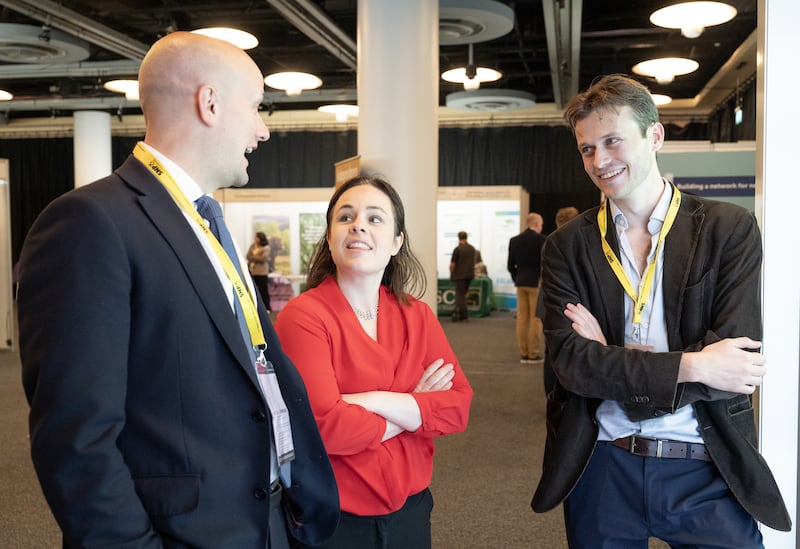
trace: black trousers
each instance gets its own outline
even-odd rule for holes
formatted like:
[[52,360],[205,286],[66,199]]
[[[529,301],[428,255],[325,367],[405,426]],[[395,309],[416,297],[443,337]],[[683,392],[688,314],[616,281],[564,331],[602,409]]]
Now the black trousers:
[[339,524],[332,538],[324,544],[311,547],[294,542],[292,549],[431,549],[431,534],[430,517],[433,506],[433,500],[429,488],[420,493],[410,496],[401,509],[387,515],[363,516],[342,512]]
[[265,307],[270,312],[272,309],[270,301],[269,289],[269,285],[268,283],[269,279],[267,275],[252,275],[253,281],[261,296],[264,303]]

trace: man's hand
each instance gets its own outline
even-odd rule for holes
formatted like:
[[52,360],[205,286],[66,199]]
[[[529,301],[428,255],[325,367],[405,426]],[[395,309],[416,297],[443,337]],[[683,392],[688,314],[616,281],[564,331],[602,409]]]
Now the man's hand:
[[745,394],[752,394],[757,386],[761,385],[763,377],[766,373],[766,359],[762,354],[749,351],[760,349],[761,343],[746,337],[727,338],[707,346],[699,352],[687,352],[682,356],[678,378],[678,382],[700,382],[714,389]]
[[606,339],[595,317],[582,304],[567,304],[564,314],[568,319],[572,321],[572,327],[575,332],[585,338],[596,341],[604,345],[608,345]]
[[453,387],[452,380],[454,376],[454,367],[452,363],[445,364],[443,359],[437,359],[426,368],[413,392],[429,392],[447,390]]

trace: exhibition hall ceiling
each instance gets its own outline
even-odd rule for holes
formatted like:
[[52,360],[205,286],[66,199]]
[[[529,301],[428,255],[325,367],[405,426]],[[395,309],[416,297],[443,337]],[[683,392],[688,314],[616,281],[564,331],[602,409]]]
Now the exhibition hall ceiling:
[[[51,0],[0,0],[0,88],[15,94],[12,102],[0,102],[0,112],[12,117],[70,115],[75,108],[88,108],[98,100],[103,106],[116,99],[126,112],[134,112],[138,105],[102,88],[107,79],[135,78],[139,62],[149,45],[168,32],[224,25],[248,31],[260,41],[250,53],[265,75],[283,71],[301,71],[316,74],[323,82],[320,88],[291,98],[281,91],[268,89],[264,106],[273,111],[312,109],[326,103],[357,102],[355,50],[358,0],[87,0],[55,2]],[[498,69],[503,75],[497,82],[483,83],[480,89],[491,95],[491,90],[511,90],[533,95],[537,105],[555,104],[559,109],[574,91],[585,89],[599,74],[628,73],[637,62],[659,57],[687,57],[699,62],[699,69],[663,85],[648,77],[637,77],[655,92],[671,96],[675,101],[662,110],[692,108],[707,113],[756,75],[756,0],[727,0],[739,11],[733,21],[707,28],[698,38],[685,38],[680,30],[657,27],[648,20],[652,11],[674,2],[659,0],[509,0],[494,3],[505,9],[489,15],[489,25],[511,26],[504,34],[484,40],[481,34],[484,0],[440,0],[440,71],[467,65],[471,43],[474,64]],[[462,85],[439,80],[440,105],[446,105],[448,94],[464,91]]]

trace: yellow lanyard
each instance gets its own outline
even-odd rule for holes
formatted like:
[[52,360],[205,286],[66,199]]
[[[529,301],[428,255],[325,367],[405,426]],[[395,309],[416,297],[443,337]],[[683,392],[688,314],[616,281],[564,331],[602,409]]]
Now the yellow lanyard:
[[180,189],[172,176],[166,169],[140,142],[135,147],[133,155],[148,168],[169,193],[180,208],[186,214],[198,225],[210,244],[234,289],[234,296],[238,300],[244,315],[253,346],[260,346],[265,344],[265,339],[253,298],[225,250],[211,231],[206,220],[202,218]]
[[600,231],[603,250],[607,261],[625,291],[634,302],[633,321],[634,326],[641,324],[641,315],[648,301],[655,275],[656,264],[662,245],[674,222],[681,202],[681,192],[673,186],[673,194],[658,240],[655,252],[652,259],[647,267],[641,292],[637,295],[621,264],[619,259],[606,240],[607,226],[606,210],[607,206],[607,199],[603,201],[597,215],[597,219]]

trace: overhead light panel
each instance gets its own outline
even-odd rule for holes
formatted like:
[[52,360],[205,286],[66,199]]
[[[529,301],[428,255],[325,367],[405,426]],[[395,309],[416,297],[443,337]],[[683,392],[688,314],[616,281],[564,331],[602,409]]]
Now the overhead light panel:
[[734,18],[737,14],[737,9],[727,3],[712,1],[694,1],[675,4],[658,10],[651,14],[650,21],[654,24],[662,27],[680,29],[685,38],[697,38],[702,34],[706,27],[722,24]]
[[192,33],[199,34],[222,40],[230,43],[244,50],[251,49],[258,45],[258,39],[250,33],[237,29],[226,27],[208,27],[191,31]]
[[268,75],[264,80],[266,85],[273,88],[285,90],[287,95],[292,96],[296,96],[301,94],[303,90],[307,90],[319,88],[322,84],[322,80],[316,76],[312,74],[300,72],[281,72]]
[[317,108],[319,111],[327,113],[334,114],[337,122],[346,122],[350,116],[357,116],[359,112],[359,109],[357,105],[345,104],[332,104],[328,105],[324,105]]
[[699,63],[691,59],[670,57],[666,58],[654,59],[641,62],[633,66],[632,71],[636,74],[653,77],[660,84],[668,84],[672,82],[676,76],[687,74],[696,71],[699,67]]

